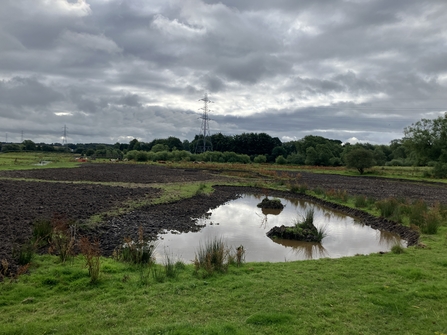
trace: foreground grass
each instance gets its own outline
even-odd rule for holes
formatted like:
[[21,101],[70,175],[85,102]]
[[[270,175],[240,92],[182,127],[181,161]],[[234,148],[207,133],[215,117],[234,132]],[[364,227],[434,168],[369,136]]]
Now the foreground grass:
[[99,284],[91,284],[81,256],[71,263],[61,264],[55,256],[40,256],[33,262],[30,275],[23,275],[15,282],[6,281],[0,284],[0,334],[243,334],[447,334],[447,231],[444,227],[436,236],[422,236],[427,248],[409,248],[402,254],[377,254],[338,259],[325,259],[284,263],[249,263],[239,268],[230,267],[228,273],[204,278],[195,275],[192,265],[187,265],[176,278],[160,283],[151,278],[148,271],[103,258]]

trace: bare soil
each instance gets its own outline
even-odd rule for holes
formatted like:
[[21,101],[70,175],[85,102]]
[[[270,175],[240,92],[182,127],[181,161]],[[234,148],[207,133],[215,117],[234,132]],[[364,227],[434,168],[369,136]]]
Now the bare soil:
[[[13,263],[12,251],[13,246],[24,242],[31,237],[33,222],[39,219],[50,218],[55,214],[64,215],[67,219],[81,222],[95,214],[102,213],[122,204],[125,200],[137,200],[143,197],[157,197],[160,193],[159,189],[149,187],[154,183],[218,180],[215,173],[192,169],[174,169],[163,166],[131,164],[87,164],[79,168],[69,169],[45,169],[21,171],[0,171],[0,178],[23,178],[42,181],[7,180],[0,179],[0,259],[7,259]],[[81,231],[80,233],[99,238],[104,255],[110,255],[115,247],[122,243],[124,237],[136,238],[139,226],[143,227],[144,233],[147,238],[153,239],[164,230],[176,230],[182,232],[200,230],[194,220],[214,208],[245,193],[264,193],[261,189],[242,187],[216,186],[215,191],[211,196],[202,195],[168,204],[148,206],[121,216],[108,218],[93,231]],[[305,184],[310,188],[335,189],[345,190],[352,195],[365,195],[380,199],[391,197],[403,197],[415,200],[422,199],[431,203],[436,202],[447,203],[447,186],[443,185],[362,177],[351,177],[306,173],[295,174],[298,183]],[[417,244],[419,234],[400,225],[382,218],[375,218],[361,211],[329,203],[306,196],[282,192],[271,191],[268,195],[307,198],[328,207],[362,219],[367,224],[375,228],[395,232],[408,241],[409,245]],[[133,187],[109,186],[87,183],[90,182],[132,183]]]

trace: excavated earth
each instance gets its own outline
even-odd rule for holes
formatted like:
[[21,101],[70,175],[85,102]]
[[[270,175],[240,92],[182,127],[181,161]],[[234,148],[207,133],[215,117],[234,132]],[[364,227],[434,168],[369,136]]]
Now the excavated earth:
[[[176,169],[165,166],[129,164],[88,164],[72,169],[44,169],[0,172],[0,259],[6,259],[13,264],[12,250],[15,246],[25,242],[31,237],[33,222],[39,219],[49,219],[56,214],[81,223],[91,216],[109,211],[118,206],[122,207],[123,202],[158,197],[162,192],[152,184],[171,182],[214,181],[217,186],[221,177],[216,173],[195,169]],[[212,196],[200,195],[173,203],[147,206],[123,215],[105,218],[103,222],[93,230],[81,231],[77,233],[99,238],[103,255],[110,255],[116,247],[120,245],[125,237],[136,239],[139,227],[142,227],[146,238],[154,239],[165,230],[176,230],[180,232],[196,231],[202,228],[195,224],[195,219],[202,216],[211,209],[247,193],[264,193],[261,189],[245,187],[216,186]],[[412,199],[423,199],[431,203],[438,202],[447,203],[447,186],[433,183],[421,183],[361,177],[352,177],[306,173],[295,174],[298,182],[312,188],[347,190],[348,194],[369,196],[379,199],[391,197],[402,197]],[[386,219],[373,217],[359,210],[288,192],[270,191],[268,196],[302,198],[316,202],[329,208],[359,218],[366,224],[376,229],[387,230],[398,234],[412,245],[418,243],[418,233]],[[112,183],[106,185],[91,182]]]

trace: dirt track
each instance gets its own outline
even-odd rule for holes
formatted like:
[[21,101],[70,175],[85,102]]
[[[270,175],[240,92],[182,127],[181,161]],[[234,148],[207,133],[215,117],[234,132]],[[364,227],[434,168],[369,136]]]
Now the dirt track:
[[[10,171],[0,172],[0,177],[36,179],[48,182],[0,180],[0,201],[1,205],[0,220],[0,258],[12,259],[12,244],[23,242],[31,236],[32,223],[37,219],[48,218],[55,214],[61,214],[72,220],[82,221],[92,215],[109,210],[126,200],[158,196],[160,191],[149,186],[153,183],[217,180],[217,175],[205,171],[174,169],[162,166],[127,164],[88,164],[76,169],[48,169],[21,171]],[[151,206],[117,217],[108,219],[93,234],[100,238],[104,253],[109,254],[126,237],[135,238],[139,225],[143,226],[146,236],[154,237],[164,229],[175,229],[181,231],[187,231],[199,229],[190,218],[202,216],[210,209],[237,197],[239,193],[258,193],[263,191],[256,189],[243,189],[235,187],[217,187],[213,196],[199,196],[170,204]],[[363,194],[378,199],[390,197],[406,197],[412,199],[423,199],[429,202],[439,201],[447,204],[447,187],[443,185],[374,179],[362,177],[349,177],[301,173],[299,183],[305,183],[309,188],[336,189],[346,190],[350,194]],[[394,230],[403,237],[416,243],[417,236],[412,235],[386,220],[370,217],[359,211],[351,210],[338,206],[326,204],[348,214],[361,217],[366,222],[376,228]],[[82,181],[134,183],[144,187],[128,187],[73,183]]]

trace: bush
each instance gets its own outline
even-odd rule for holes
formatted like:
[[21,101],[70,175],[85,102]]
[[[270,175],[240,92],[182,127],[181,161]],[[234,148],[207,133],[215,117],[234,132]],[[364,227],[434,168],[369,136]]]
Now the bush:
[[254,160],[254,163],[259,163],[257,164],[266,163],[267,159],[265,155],[258,155],[254,158],[253,162]]
[[445,163],[437,162],[439,163],[436,163],[432,170],[432,173],[435,179],[436,178],[440,179],[443,178],[447,178],[447,164]]
[[148,156],[146,152],[142,151],[138,151],[135,157],[136,161],[141,162],[147,162],[148,160]]
[[287,163],[286,159],[281,155],[277,157],[275,161],[276,164],[283,165]]

